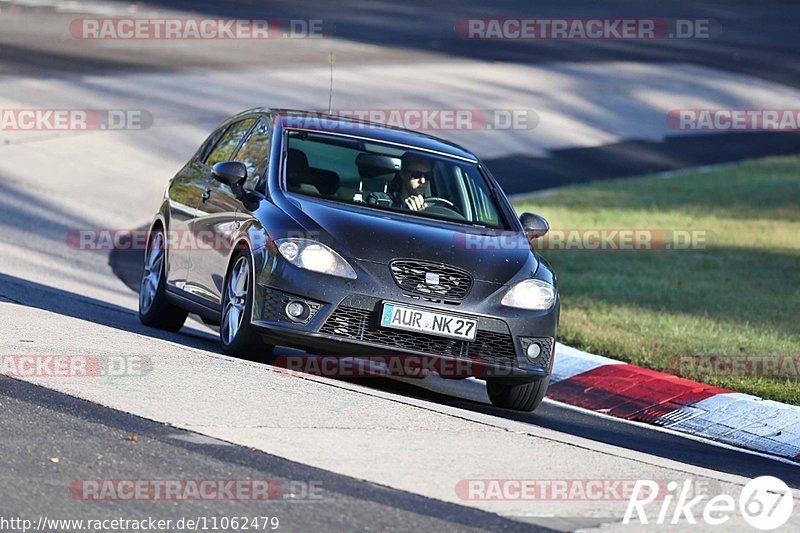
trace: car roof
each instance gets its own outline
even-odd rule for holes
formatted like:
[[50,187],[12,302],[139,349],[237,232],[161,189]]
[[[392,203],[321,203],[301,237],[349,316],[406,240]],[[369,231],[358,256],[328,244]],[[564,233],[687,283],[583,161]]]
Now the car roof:
[[248,110],[236,115],[231,120],[244,116],[259,113],[271,115],[278,119],[283,127],[295,129],[312,129],[316,131],[347,135],[387,142],[449,155],[474,162],[478,162],[478,158],[460,145],[434,136],[375,122],[314,111],[293,109],[260,107]]

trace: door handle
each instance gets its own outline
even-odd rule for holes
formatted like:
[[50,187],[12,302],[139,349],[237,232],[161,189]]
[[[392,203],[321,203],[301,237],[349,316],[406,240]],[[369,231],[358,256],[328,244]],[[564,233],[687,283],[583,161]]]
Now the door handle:
[[204,203],[210,198],[211,194],[211,190],[209,189],[203,193],[201,197],[201,201]]

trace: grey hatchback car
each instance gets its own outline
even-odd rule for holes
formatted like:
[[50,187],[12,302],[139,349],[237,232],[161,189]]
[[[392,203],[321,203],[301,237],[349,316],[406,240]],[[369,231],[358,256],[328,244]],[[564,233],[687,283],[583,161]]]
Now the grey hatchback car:
[[559,307],[556,276],[530,244],[549,230],[545,219],[527,212],[518,217],[493,176],[475,155],[457,145],[431,136],[373,123],[303,111],[256,108],[229,118],[214,131],[170,181],[148,235],[138,314],[145,325],[171,330],[181,328],[189,311],[220,327],[220,343],[225,353],[268,359],[277,343],[324,354],[411,356],[470,363],[470,375],[486,381],[488,394],[494,405],[518,410],[533,411],[544,397],[553,362]]

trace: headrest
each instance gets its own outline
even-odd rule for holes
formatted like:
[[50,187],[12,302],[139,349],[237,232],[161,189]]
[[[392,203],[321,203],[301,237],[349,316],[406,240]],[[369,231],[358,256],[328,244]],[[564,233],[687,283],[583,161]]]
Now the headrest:
[[400,169],[400,159],[378,154],[361,153],[357,156],[355,161],[362,179],[379,179],[385,181],[391,181]]
[[308,160],[306,154],[299,149],[289,148],[287,152],[287,175],[286,177],[287,183],[308,183],[310,176]]
[[336,172],[318,168],[311,168],[310,170],[313,184],[319,191],[323,195],[333,195],[338,191],[340,184],[340,177]]

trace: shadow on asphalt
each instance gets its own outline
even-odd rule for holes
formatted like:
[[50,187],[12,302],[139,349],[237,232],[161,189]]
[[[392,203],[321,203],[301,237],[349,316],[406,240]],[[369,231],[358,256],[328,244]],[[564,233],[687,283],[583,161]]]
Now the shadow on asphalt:
[[[796,59],[800,46],[796,36],[797,21],[800,16],[800,5],[783,1],[767,0],[756,3],[739,0],[694,1],[685,0],[645,5],[635,0],[566,3],[552,0],[536,2],[535,9],[528,0],[504,0],[488,3],[482,0],[465,0],[432,3],[424,0],[410,0],[405,2],[346,0],[339,2],[277,0],[266,3],[230,0],[148,0],[147,5],[230,18],[273,18],[284,24],[289,20],[323,20],[324,36],[379,46],[403,48],[461,58],[521,63],[564,62],[632,61],[649,63],[684,62],[758,77],[797,87],[799,80]],[[454,28],[462,19],[491,18],[660,18],[670,25],[676,20],[709,20],[710,30],[707,37],[687,39],[638,39],[570,40],[532,39],[466,39]],[[127,4],[130,0],[115,0]]]
[[633,140],[599,146],[551,150],[546,157],[533,157],[525,155],[516,155],[486,160],[486,165],[498,180],[506,193],[511,195],[598,180],[632,177],[687,168],[727,163],[770,156],[790,155],[800,153],[800,132],[739,132],[722,134],[683,135],[665,138],[662,142]]

